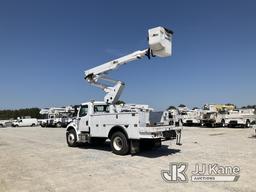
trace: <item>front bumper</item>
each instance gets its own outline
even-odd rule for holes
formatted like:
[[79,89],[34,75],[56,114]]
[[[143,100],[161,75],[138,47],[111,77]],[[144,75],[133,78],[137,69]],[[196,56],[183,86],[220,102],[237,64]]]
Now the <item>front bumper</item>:
[[200,120],[194,119],[188,119],[183,121],[185,122],[183,123],[188,124],[200,124]]
[[201,121],[204,122],[202,123],[207,125],[208,124],[212,124],[217,122],[213,119],[205,119]]
[[228,124],[231,125],[242,125],[246,124],[246,121],[242,119],[231,119]]

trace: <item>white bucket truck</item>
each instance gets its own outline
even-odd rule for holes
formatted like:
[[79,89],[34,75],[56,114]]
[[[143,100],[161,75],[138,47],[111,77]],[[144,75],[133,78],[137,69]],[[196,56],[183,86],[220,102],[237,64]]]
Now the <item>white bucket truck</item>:
[[189,126],[196,125],[202,125],[202,119],[203,113],[201,109],[194,109],[181,113],[183,114],[182,117],[182,121],[184,125],[191,125]]
[[[103,90],[106,94],[103,101],[93,101],[82,103],[78,111],[77,118],[72,121],[68,126],[66,132],[66,138],[68,146],[73,147],[77,146],[80,143],[90,143],[105,142],[106,139],[110,139],[112,152],[119,155],[124,155],[130,153],[136,153],[143,143],[151,144],[157,146],[161,146],[161,139],[176,139],[176,143],[180,145],[181,128],[169,125],[159,124],[150,118],[151,111],[144,105],[127,105],[123,109],[115,105],[118,100],[125,85],[123,82],[111,79],[106,76],[108,72],[117,68],[122,65],[132,61],[140,59],[145,56],[149,58],[152,56],[166,57],[171,55],[171,49],[172,31],[162,27],[156,27],[148,31],[149,48],[142,51],[137,51],[133,53],[85,71],[85,79],[91,84]],[[105,85],[104,81],[109,83]],[[108,84],[114,84],[112,86]]]
[[38,121],[42,128],[43,127],[66,127],[72,120],[72,115],[74,112],[74,108],[70,106],[65,106],[67,107],[52,107],[48,109],[42,109],[40,110],[40,114],[44,117],[43,119],[39,119]]
[[233,127],[240,126],[248,128],[250,127],[250,124],[256,120],[255,109],[239,109],[235,110],[229,111],[227,115],[226,116],[226,120],[225,118],[226,123],[229,127]]

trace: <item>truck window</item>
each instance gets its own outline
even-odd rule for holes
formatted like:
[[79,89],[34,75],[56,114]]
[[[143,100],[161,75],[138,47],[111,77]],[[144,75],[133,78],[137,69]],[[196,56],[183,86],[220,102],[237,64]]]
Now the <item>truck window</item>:
[[88,111],[88,105],[85,105],[81,106],[79,113],[79,117],[82,117],[87,115]]
[[104,112],[102,113],[106,112],[104,113],[109,113],[109,105],[95,105],[94,108],[94,112]]

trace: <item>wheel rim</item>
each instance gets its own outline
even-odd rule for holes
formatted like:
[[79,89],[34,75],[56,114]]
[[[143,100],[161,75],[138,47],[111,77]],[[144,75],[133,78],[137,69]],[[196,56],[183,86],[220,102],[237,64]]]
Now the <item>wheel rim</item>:
[[74,134],[70,133],[68,135],[68,142],[71,144],[73,144],[75,140],[75,138]]
[[113,148],[114,146],[115,150],[120,151],[123,147],[123,142],[121,138],[119,137],[115,137],[113,141]]

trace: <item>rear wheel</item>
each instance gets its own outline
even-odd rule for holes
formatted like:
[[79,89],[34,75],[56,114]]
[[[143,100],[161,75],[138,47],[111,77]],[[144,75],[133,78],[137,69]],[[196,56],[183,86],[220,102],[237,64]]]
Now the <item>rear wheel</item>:
[[70,129],[72,130],[67,131],[66,136],[67,143],[69,147],[76,147],[78,145],[77,140],[77,138],[76,133],[74,129]]
[[247,120],[245,126],[247,128],[251,127],[250,126],[250,122],[251,121]]
[[111,137],[111,148],[113,153],[119,155],[124,155],[128,154],[129,150],[128,140],[124,134],[125,133],[119,132],[115,132]]
[[221,127],[225,127],[225,120],[223,118],[221,122]]
[[56,125],[56,127],[60,128],[62,125],[59,121]]
[[31,126],[32,127],[34,127],[35,126],[34,122]]

